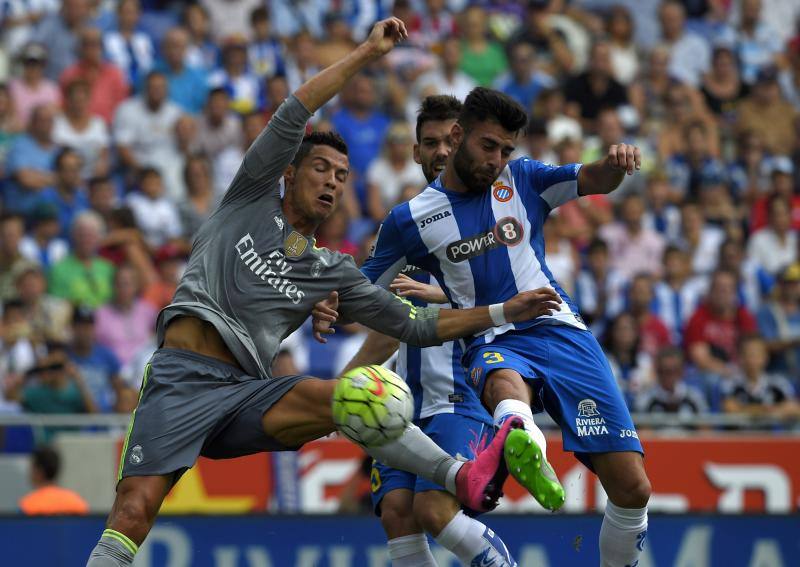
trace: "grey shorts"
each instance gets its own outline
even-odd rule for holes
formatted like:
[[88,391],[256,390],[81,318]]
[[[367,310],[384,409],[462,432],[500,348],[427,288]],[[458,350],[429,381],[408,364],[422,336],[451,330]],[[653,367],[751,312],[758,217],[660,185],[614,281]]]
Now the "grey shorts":
[[265,380],[246,375],[240,369],[215,359],[184,350],[161,348],[155,352],[145,370],[138,405],[131,417],[120,460],[118,477],[175,474],[174,482],[194,464],[199,455],[215,459],[231,458],[260,452],[292,450],[265,434],[262,423],[262,415],[297,383],[310,377],[304,376],[286,376]]

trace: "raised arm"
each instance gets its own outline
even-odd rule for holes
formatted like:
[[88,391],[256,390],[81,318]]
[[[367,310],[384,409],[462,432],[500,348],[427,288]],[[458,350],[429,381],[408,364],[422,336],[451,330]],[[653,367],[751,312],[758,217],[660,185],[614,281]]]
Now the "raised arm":
[[606,157],[598,161],[583,165],[578,176],[578,195],[607,194],[618,188],[626,173],[630,176],[641,168],[641,154],[638,147],[625,143],[611,146]]
[[306,123],[312,114],[339,92],[346,82],[362,69],[391,50],[398,42],[407,37],[407,32],[403,22],[396,18],[390,18],[376,23],[366,41],[342,59],[319,73],[298,88],[278,109],[270,122],[246,152],[242,166],[223,199],[223,204],[236,200],[250,201],[267,194],[279,199],[279,188],[278,181],[293,158],[303,138]]

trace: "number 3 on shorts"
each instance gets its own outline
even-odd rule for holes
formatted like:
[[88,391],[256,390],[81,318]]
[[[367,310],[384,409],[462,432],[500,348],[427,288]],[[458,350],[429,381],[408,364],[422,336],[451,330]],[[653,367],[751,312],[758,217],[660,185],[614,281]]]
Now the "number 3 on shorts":
[[496,352],[486,352],[482,355],[487,364],[495,364],[504,361],[504,358],[500,353]]

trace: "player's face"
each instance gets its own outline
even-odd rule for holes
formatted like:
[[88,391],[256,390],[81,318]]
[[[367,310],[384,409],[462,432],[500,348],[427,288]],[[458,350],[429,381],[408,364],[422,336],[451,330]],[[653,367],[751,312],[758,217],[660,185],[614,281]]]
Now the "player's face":
[[481,192],[489,190],[491,185],[497,178],[507,164],[515,147],[516,134],[507,130],[494,121],[477,122],[467,133],[458,123],[453,128],[452,133],[455,151],[453,158],[455,170],[461,180],[470,192]]
[[430,184],[445,168],[447,160],[452,150],[451,132],[456,119],[450,120],[429,121],[422,124],[420,130],[420,139],[413,149],[415,162],[421,165],[424,176]]
[[292,190],[286,194],[292,199],[292,205],[296,211],[305,217],[318,223],[323,221],[335,210],[340,198],[349,173],[349,162],[347,156],[327,145],[316,145],[302,161],[291,179]]

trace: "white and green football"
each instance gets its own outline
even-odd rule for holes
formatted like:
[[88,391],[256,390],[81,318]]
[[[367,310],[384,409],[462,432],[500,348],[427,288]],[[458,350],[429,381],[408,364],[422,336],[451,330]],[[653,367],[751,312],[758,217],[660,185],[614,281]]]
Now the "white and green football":
[[332,406],[334,422],[341,433],[353,442],[366,447],[379,447],[399,437],[412,420],[414,406],[413,397],[405,381],[397,374],[379,365],[374,365],[355,368],[342,376],[335,387]]

